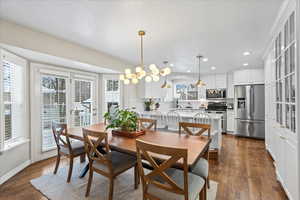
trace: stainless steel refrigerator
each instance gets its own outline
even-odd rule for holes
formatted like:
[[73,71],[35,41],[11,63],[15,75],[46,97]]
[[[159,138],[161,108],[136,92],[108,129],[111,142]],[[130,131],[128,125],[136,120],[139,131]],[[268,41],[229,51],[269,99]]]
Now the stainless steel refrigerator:
[[236,135],[240,136],[256,138],[261,139],[265,139],[265,120],[264,122],[265,114],[265,102],[264,87],[263,83],[258,85],[247,85],[235,86],[235,123],[236,121],[235,131]]

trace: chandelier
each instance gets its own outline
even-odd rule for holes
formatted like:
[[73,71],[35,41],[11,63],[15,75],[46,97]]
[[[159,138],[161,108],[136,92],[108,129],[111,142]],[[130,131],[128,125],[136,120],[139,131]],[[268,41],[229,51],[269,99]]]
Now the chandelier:
[[[168,76],[166,74],[165,79],[165,80],[162,86],[160,87],[163,88],[171,88],[171,86],[168,82],[168,78],[167,80]],[[165,61],[163,62],[166,67],[168,63],[168,62],[169,61]]]
[[199,68],[199,74],[198,79],[195,85],[195,86],[200,87],[206,86],[206,85],[203,80],[200,79],[200,65],[201,59],[204,57],[200,55],[197,56],[197,57],[199,61],[199,66],[198,64]]
[[170,75],[171,71],[170,67],[166,67],[162,69],[160,69],[154,64],[150,64],[147,70],[145,66],[144,65],[143,44],[143,38],[145,35],[145,31],[141,30],[138,33],[139,37],[140,35],[141,43],[140,65],[135,68],[135,71],[133,71],[129,68],[125,69],[124,74],[120,74],[120,80],[122,80],[126,85],[131,83],[133,84],[137,84],[141,79],[145,78],[146,83],[147,82],[151,82],[152,81],[156,82],[160,80],[160,76],[165,76]]

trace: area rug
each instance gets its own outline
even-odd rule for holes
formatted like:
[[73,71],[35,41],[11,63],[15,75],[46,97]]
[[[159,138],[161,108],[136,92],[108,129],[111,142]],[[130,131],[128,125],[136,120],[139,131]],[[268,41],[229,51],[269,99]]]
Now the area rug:
[[[31,184],[45,196],[51,200],[80,200],[84,199],[91,200],[104,200],[108,199],[108,189],[109,184],[108,180],[104,177],[95,173],[94,174],[93,180],[89,197],[85,198],[85,193],[88,180],[88,173],[84,178],[80,179],[79,176],[81,169],[85,166],[82,164],[78,164],[74,166],[73,171],[71,182],[70,183],[66,183],[68,168],[59,168],[57,175],[51,174],[47,174],[35,179],[31,180]],[[132,169],[120,175],[115,179],[114,186],[114,200],[142,200],[142,194],[141,183],[137,190],[134,189],[134,182],[133,169]],[[207,200],[215,200],[217,191],[218,183],[210,180],[210,188],[208,191]]]

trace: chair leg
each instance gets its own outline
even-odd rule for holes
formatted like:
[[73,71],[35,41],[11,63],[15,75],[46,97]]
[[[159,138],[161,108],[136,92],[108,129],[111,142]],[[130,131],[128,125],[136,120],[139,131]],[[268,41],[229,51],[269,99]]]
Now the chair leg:
[[58,153],[56,161],[56,165],[54,170],[54,174],[56,174],[60,163],[60,154]]
[[70,157],[70,163],[68,175],[67,182],[69,183],[71,179],[73,167],[73,157]]
[[82,163],[86,161],[86,156],[87,155],[83,154],[81,155],[80,156],[80,163]]
[[210,183],[209,174],[206,180],[207,184],[207,188],[209,189],[210,187]]
[[206,185],[205,184],[199,194],[199,200],[206,200],[205,193],[206,189]]
[[110,178],[109,193],[109,200],[113,200],[113,196],[114,184],[114,179],[112,178]]
[[85,196],[88,197],[90,193],[91,185],[93,177],[93,171],[90,167],[89,174],[89,176],[88,181],[87,188]]
[[207,181],[205,181],[205,184],[203,188],[204,192],[204,200],[208,199],[207,198]]
[[134,186],[135,184],[134,188],[137,189],[138,187],[139,181],[139,177],[137,163],[134,168]]

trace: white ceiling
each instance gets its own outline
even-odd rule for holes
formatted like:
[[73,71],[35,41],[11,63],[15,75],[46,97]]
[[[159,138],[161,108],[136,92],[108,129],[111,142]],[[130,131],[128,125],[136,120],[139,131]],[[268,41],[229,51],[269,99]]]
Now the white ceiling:
[[[242,67],[243,63],[248,62],[250,67],[262,67],[263,63],[261,58],[272,26],[283,0],[150,0],[56,0],[32,0],[28,1],[12,0],[0,0],[0,17],[73,42],[105,52],[133,63],[139,64],[139,39],[137,35],[139,29],[146,30],[145,44],[145,63],[161,64],[165,59],[174,64],[174,71],[183,72],[190,70],[195,70],[196,56],[199,52],[210,60],[203,64],[203,73],[210,73],[210,66],[216,66],[218,73],[224,72]],[[251,51],[252,55],[247,57],[243,56],[243,51]]]

